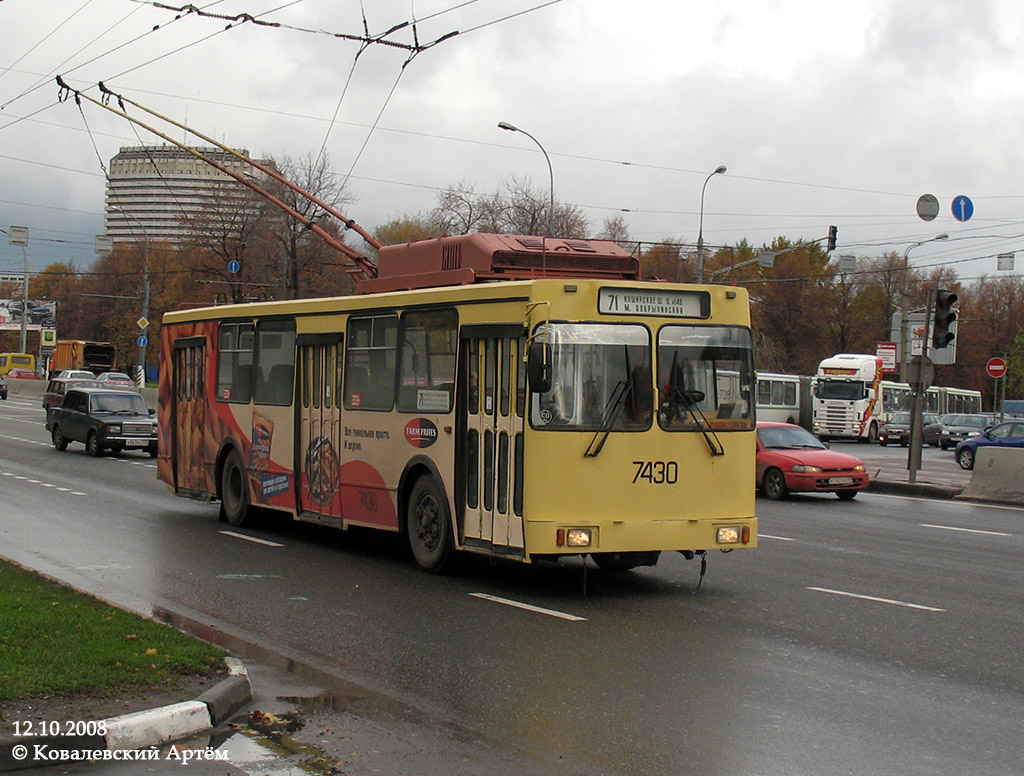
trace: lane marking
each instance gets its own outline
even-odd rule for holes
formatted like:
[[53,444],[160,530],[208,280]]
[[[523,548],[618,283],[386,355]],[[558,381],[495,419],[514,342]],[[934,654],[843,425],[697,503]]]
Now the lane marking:
[[217,575],[219,576],[216,578],[228,580],[243,580],[266,579],[281,579],[281,575],[271,574],[254,574],[232,573]]
[[772,539],[782,541],[795,541],[794,538],[778,536],[758,532],[757,537],[762,538]]
[[908,500],[926,502],[932,504],[950,504],[953,506],[960,506],[967,505],[972,507],[997,509],[1006,510],[1021,511],[1021,506],[970,501],[953,501],[947,498],[928,498],[880,493],[876,492],[869,492],[864,494],[871,498],[882,498]]
[[228,536],[241,539],[266,546],[275,547],[284,547],[285,545],[278,543],[230,531],[223,530],[218,532],[226,536]]
[[483,593],[469,593],[470,596],[528,611],[571,621],[586,621],[587,618],[569,614],[524,603]]
[[0,471],[0,476],[10,477],[16,480],[22,481],[31,484],[39,485],[43,487],[51,488],[57,491],[77,496],[86,496],[86,493],[72,490],[69,488],[37,480],[21,475],[14,474],[14,472]]
[[114,563],[112,564],[76,567],[76,570],[86,570],[90,571],[107,570],[128,570],[132,568],[131,566]]
[[843,591],[810,586],[805,589],[814,591],[858,599],[865,600],[932,612],[942,612],[946,611],[945,609],[916,604],[895,600]]
[[972,533],[996,536],[1011,537],[1013,534],[1002,532],[977,529],[972,529],[959,527],[929,524],[920,524],[921,527],[925,527],[946,530]]

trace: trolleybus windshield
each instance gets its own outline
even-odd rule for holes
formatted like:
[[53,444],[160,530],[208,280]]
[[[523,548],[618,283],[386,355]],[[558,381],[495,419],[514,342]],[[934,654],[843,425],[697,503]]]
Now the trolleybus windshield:
[[[551,346],[551,390],[542,394],[534,394],[531,409],[531,422],[537,429],[581,430],[599,430],[605,420],[614,418],[609,430],[635,431],[650,428],[653,411],[653,404],[649,331],[641,325],[588,324],[553,324],[539,330],[538,338],[546,338]],[[609,403],[622,403],[615,413],[610,413]]]

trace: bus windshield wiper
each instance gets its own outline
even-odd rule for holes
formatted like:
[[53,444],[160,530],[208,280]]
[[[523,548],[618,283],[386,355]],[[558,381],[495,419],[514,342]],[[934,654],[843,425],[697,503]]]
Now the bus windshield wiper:
[[698,402],[704,398],[704,394],[698,391],[676,390],[674,398],[681,399],[682,405],[699,417],[698,427],[708,445],[713,457],[724,455],[724,447],[714,431],[711,427]]
[[632,392],[632,383],[627,380],[621,380],[615,387],[607,404],[599,427],[584,454],[585,457],[596,457],[601,451],[607,438],[619,415],[626,398]]

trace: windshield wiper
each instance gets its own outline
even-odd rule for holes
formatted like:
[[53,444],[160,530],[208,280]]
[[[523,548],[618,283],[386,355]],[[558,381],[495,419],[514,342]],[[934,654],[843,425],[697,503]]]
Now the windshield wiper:
[[699,417],[698,427],[709,447],[712,456],[724,455],[724,447],[714,431],[711,427],[698,402],[704,399],[704,394],[699,391],[675,390],[673,399],[682,399],[682,403],[693,413]]
[[584,454],[585,457],[595,457],[601,452],[606,440],[620,413],[626,397],[632,392],[631,381],[623,380],[617,383],[606,405],[600,425]]

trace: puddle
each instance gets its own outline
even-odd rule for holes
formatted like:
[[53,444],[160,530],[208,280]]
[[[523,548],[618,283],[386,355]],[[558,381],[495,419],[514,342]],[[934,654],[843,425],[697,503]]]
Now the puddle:
[[241,731],[225,742],[223,746],[229,753],[230,762],[237,767],[252,773],[258,773],[262,776],[334,776],[342,773],[333,760],[315,746],[299,743],[286,734],[274,739],[268,738],[251,731]]

